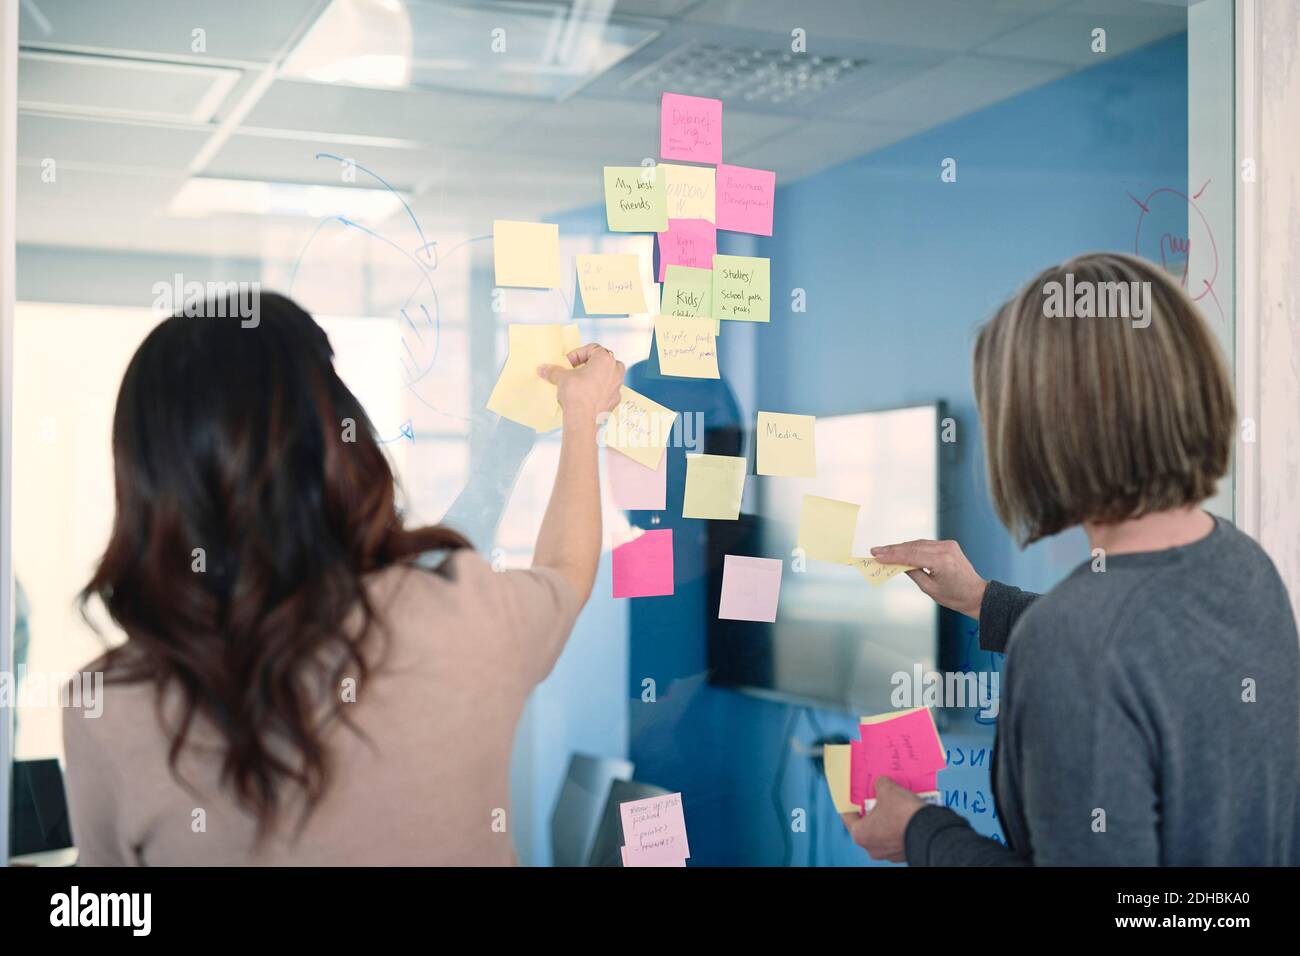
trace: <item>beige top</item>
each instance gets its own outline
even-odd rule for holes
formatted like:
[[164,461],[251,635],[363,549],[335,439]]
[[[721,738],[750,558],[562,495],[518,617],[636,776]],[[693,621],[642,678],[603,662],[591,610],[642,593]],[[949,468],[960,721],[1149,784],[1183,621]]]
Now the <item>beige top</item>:
[[172,775],[151,685],[105,684],[103,714],[95,720],[72,708],[63,712],[67,783],[73,833],[83,865],[508,865],[514,863],[508,797],[508,771],[514,731],[528,693],[551,671],[580,609],[573,587],[558,572],[542,569],[494,573],[479,556],[465,550],[454,555],[443,574],[400,566],[375,574],[368,583],[378,616],[387,623],[390,638],[368,644],[380,650],[378,664],[346,709],[367,740],[337,722],[326,734],[333,768],[330,788],[296,839],[291,826],[282,827],[259,848],[254,847],[255,823],[217,783],[216,731],[197,721],[179,765],[181,775],[197,792],[188,792]]

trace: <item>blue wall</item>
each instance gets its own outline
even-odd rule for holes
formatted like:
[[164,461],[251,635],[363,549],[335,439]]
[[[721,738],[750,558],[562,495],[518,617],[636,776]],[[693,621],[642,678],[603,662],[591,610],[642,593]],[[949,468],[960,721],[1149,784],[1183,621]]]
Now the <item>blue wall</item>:
[[[1040,590],[1050,587],[1087,553],[1078,530],[1020,552],[997,521],[987,498],[969,368],[974,329],[1015,289],[1045,265],[1096,248],[1132,251],[1137,208],[1125,191],[1141,196],[1162,185],[1187,190],[1186,38],[1177,36],[780,189],[773,239],[720,236],[720,251],[771,256],[774,310],[770,327],[722,332],[724,371],[738,370],[748,386],[738,389],[742,421],[761,408],[824,414],[943,399],[958,423],[958,444],[947,452],[941,533],[958,539],[981,574]],[[677,592],[673,597],[630,601],[630,755],[640,779],[683,792],[694,865],[807,863],[859,865],[867,861],[846,836],[807,757],[786,747],[791,734],[806,744],[824,732],[854,733],[851,716],[803,711],[710,687],[704,680],[706,617],[699,525],[680,521],[681,452],[671,461],[667,523],[676,530]],[[945,731],[952,768],[939,777],[947,798],[988,833],[993,826],[987,779],[988,728]],[[948,666],[986,666],[990,656],[970,651],[970,621],[945,614],[943,629]],[[672,408],[712,408],[721,419],[732,415],[715,394],[697,393]],[[791,288],[806,289],[808,312],[792,315],[787,307]],[[939,164],[946,156],[957,159],[957,182],[942,183]],[[792,809],[808,810],[808,833],[790,833]],[[652,368],[630,383],[653,396],[654,375]],[[642,702],[642,680],[656,681],[657,701]],[[784,785],[773,793],[785,757]]]

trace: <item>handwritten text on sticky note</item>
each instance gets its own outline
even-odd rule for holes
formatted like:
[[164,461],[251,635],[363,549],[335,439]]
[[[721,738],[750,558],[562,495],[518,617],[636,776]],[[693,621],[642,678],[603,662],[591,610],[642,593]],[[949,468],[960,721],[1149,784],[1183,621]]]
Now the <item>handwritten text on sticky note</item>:
[[684,859],[690,856],[681,793],[674,793],[621,803],[619,809],[625,846],[642,851],[660,851],[669,852]]
[[661,102],[661,129],[660,156],[665,159],[675,159],[716,165],[721,162],[722,146],[722,104],[721,100],[664,92]]
[[756,472],[762,475],[801,477],[816,477],[815,417],[811,416],[760,411],[757,416],[757,451]]
[[713,224],[701,219],[670,219],[667,231],[658,234],[658,240],[660,257],[659,282],[665,281],[668,266],[675,265],[712,270],[716,247],[716,229]]
[[604,436],[605,445],[627,456],[647,468],[658,468],[671,435],[677,413],[657,403],[627,386],[620,386],[621,401],[610,416],[605,427]]
[[770,264],[767,258],[720,255],[713,255],[714,280],[713,285],[714,302],[713,314],[716,319],[758,322],[770,322]]
[[666,273],[662,289],[661,312],[665,316],[684,317],[710,317],[712,312],[712,268],[698,268],[669,264],[666,268]]
[[604,168],[605,197],[607,221],[610,232],[658,232],[667,229],[666,174],[661,166],[624,167],[608,166]]
[[718,229],[768,236],[772,236],[775,189],[775,172],[723,164],[718,166],[716,176],[716,224]]
[[646,310],[646,298],[641,279],[639,256],[631,254],[577,254],[574,259],[584,307],[591,315],[611,315],[641,313]]
[[899,574],[911,570],[917,570],[914,566],[899,564],[883,564],[870,557],[854,557],[852,563],[866,580],[874,586],[879,586]]
[[712,322],[697,319],[660,316],[655,319],[655,339],[661,375],[682,377],[718,379],[719,375],[716,339]]
[[699,167],[665,163],[661,167],[665,170],[666,182],[667,210],[670,219],[703,219],[714,224],[716,217],[716,203],[715,170],[711,167]]

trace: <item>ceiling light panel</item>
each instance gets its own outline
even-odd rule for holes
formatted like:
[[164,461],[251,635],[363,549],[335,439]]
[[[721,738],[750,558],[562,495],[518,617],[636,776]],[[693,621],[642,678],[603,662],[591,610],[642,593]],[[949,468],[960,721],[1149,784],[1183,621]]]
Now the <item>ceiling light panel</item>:
[[333,0],[285,61],[282,76],[378,88],[406,88],[454,90],[555,100],[565,99],[657,35],[654,26],[610,20],[614,0],[584,0],[525,3],[516,2],[442,3],[426,0]]
[[645,91],[671,89],[689,90],[692,94],[722,99],[737,106],[770,107],[798,106],[812,101],[846,81],[856,79],[869,61],[860,58],[809,56],[769,49],[733,48],[710,43],[693,43],[679,48],[629,80],[626,87]]

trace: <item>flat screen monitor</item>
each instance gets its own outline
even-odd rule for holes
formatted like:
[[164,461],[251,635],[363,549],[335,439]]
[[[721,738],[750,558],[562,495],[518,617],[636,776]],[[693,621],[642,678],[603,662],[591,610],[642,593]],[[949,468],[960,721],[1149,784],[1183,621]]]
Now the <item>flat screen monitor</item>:
[[[873,588],[854,567],[809,560],[799,571],[794,554],[804,494],[811,494],[860,504],[852,554],[868,556],[870,546],[938,536],[940,403],[900,408],[818,417],[815,428],[817,474],[815,478],[756,476],[758,515],[743,515],[741,523],[711,522],[709,538],[710,600],[707,605],[710,681],[715,684],[786,701],[870,714],[888,710],[896,673],[910,676],[918,663],[925,673],[937,667],[939,615],[935,604],[907,580],[894,579]],[[781,558],[785,561],[776,623],[718,620],[725,553]]]

